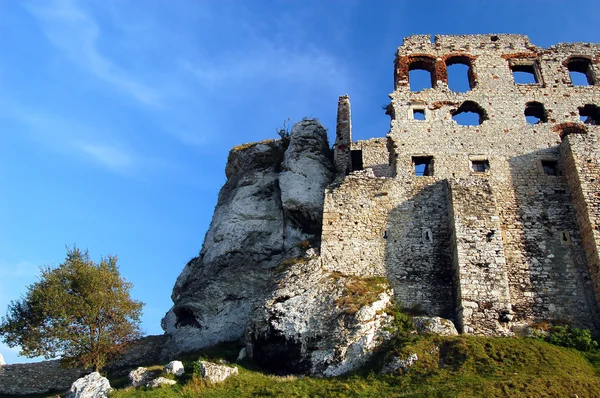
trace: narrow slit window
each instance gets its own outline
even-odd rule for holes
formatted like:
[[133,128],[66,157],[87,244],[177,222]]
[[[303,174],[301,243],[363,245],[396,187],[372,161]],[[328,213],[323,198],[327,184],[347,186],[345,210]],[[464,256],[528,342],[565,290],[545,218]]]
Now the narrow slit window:
[[517,84],[538,84],[539,82],[535,63],[529,63],[525,64],[517,63],[510,66],[513,76],[514,82]]
[[542,160],[541,162],[542,168],[545,174],[551,176],[557,176],[559,175],[558,168],[558,162],[555,160]]
[[571,81],[574,86],[586,86],[595,84],[595,78],[590,60],[585,58],[571,58],[567,63],[567,68],[568,68]]
[[425,115],[425,110],[423,109],[413,109],[413,119],[422,121],[426,120]]
[[489,170],[489,161],[487,160],[472,160],[471,163],[471,168],[473,172],[478,173],[484,173]]
[[412,159],[414,171],[415,176],[433,176],[433,157],[429,156],[420,156],[414,157]]
[[351,150],[351,157],[352,171],[356,171],[363,170],[363,163],[362,150]]

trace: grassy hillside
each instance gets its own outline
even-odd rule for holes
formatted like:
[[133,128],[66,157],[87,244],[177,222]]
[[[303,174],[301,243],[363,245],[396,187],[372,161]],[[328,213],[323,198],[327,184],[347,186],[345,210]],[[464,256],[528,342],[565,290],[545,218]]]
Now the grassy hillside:
[[[185,363],[188,374],[179,379],[180,385],[153,390],[142,388],[126,388],[115,391],[113,396],[118,398],[143,397],[379,397],[490,397],[501,396],[520,397],[600,397],[600,353],[583,353],[574,349],[562,348],[535,339],[515,338],[489,338],[469,336],[449,337],[430,336],[417,338],[409,344],[391,347],[372,361],[369,368],[349,376],[334,378],[319,378],[265,375],[248,362],[237,364],[240,374],[219,385],[208,386],[199,379],[189,374],[193,368],[193,360],[189,359]],[[391,351],[405,357],[415,352],[420,360],[404,375],[381,375],[377,373]],[[204,359],[214,360],[221,358],[232,361],[237,354],[237,347],[231,347],[201,353]],[[124,380],[112,380],[113,387],[121,384]]]

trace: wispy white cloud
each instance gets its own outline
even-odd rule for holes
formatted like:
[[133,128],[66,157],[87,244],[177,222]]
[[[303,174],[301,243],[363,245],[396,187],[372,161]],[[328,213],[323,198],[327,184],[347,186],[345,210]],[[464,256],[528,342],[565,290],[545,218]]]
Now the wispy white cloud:
[[0,278],[27,278],[31,279],[39,274],[39,265],[26,261],[20,261],[15,264],[9,264],[5,262],[0,262]]
[[97,144],[86,142],[81,143],[75,143],[74,145],[85,154],[90,156],[96,162],[116,171],[130,170],[134,168],[136,162],[133,155],[116,147],[103,144]]
[[297,84],[300,88],[307,83],[313,87],[330,88],[343,86],[347,81],[347,74],[336,58],[325,50],[310,46],[303,49],[287,48],[265,38],[254,42],[249,48],[245,48],[243,57],[228,54],[219,58],[210,58],[210,61],[199,59],[194,60],[184,59],[179,60],[180,67],[192,73],[201,85],[207,89],[220,89],[224,86],[234,85],[242,82],[246,85],[263,81],[280,81]]
[[98,46],[98,40],[101,35],[101,30],[93,17],[82,8],[77,6],[73,0],[54,0],[43,2],[28,3],[26,7],[39,21],[43,31],[50,42],[63,51],[74,61],[97,77],[118,89],[132,96],[143,104],[156,106],[161,104],[161,94],[148,85],[139,81],[117,65],[114,61],[101,53]]

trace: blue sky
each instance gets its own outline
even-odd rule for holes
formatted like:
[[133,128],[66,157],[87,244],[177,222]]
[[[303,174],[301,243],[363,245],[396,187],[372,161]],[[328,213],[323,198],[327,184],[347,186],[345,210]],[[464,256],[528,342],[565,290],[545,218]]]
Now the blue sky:
[[[276,130],[286,118],[318,117],[334,137],[337,96],[351,95],[354,139],[385,136],[390,124],[381,107],[389,102],[387,95],[392,89],[393,56],[403,37],[413,34],[520,33],[527,35],[540,47],[570,41],[598,42],[600,4],[596,1],[445,1],[441,2],[332,0],[214,1],[115,0],[87,1],[0,1],[0,188],[0,314],[4,314],[10,300],[18,299],[35,279],[40,265],[59,265],[65,258],[67,244],[88,248],[93,260],[109,254],[118,255],[122,275],[134,284],[133,297],[145,302],[143,329],[150,334],[162,333],[159,321],[171,305],[170,295],[175,279],[187,261],[199,252],[216,202],[218,191],[225,180],[224,169],[228,150],[237,144],[277,137]],[[9,364],[26,360],[1,343],[0,350]]]

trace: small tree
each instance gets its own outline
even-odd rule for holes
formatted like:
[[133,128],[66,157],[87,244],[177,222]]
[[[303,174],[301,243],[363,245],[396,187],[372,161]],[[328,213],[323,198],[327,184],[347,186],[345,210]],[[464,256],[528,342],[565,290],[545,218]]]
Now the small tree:
[[96,371],[104,367],[108,360],[119,354],[127,344],[141,335],[139,325],[143,303],[132,300],[129,293],[132,285],[120,276],[117,265],[117,257],[109,256],[96,263],[90,260],[87,250],[83,252],[76,247],[67,251],[66,259],[58,268],[42,267],[40,280],[29,286],[26,295],[19,300],[11,302],[8,307],[7,314],[0,322],[0,335],[10,347],[21,346],[21,354],[28,357],[43,356],[47,359],[61,357],[70,366],[92,367]]

